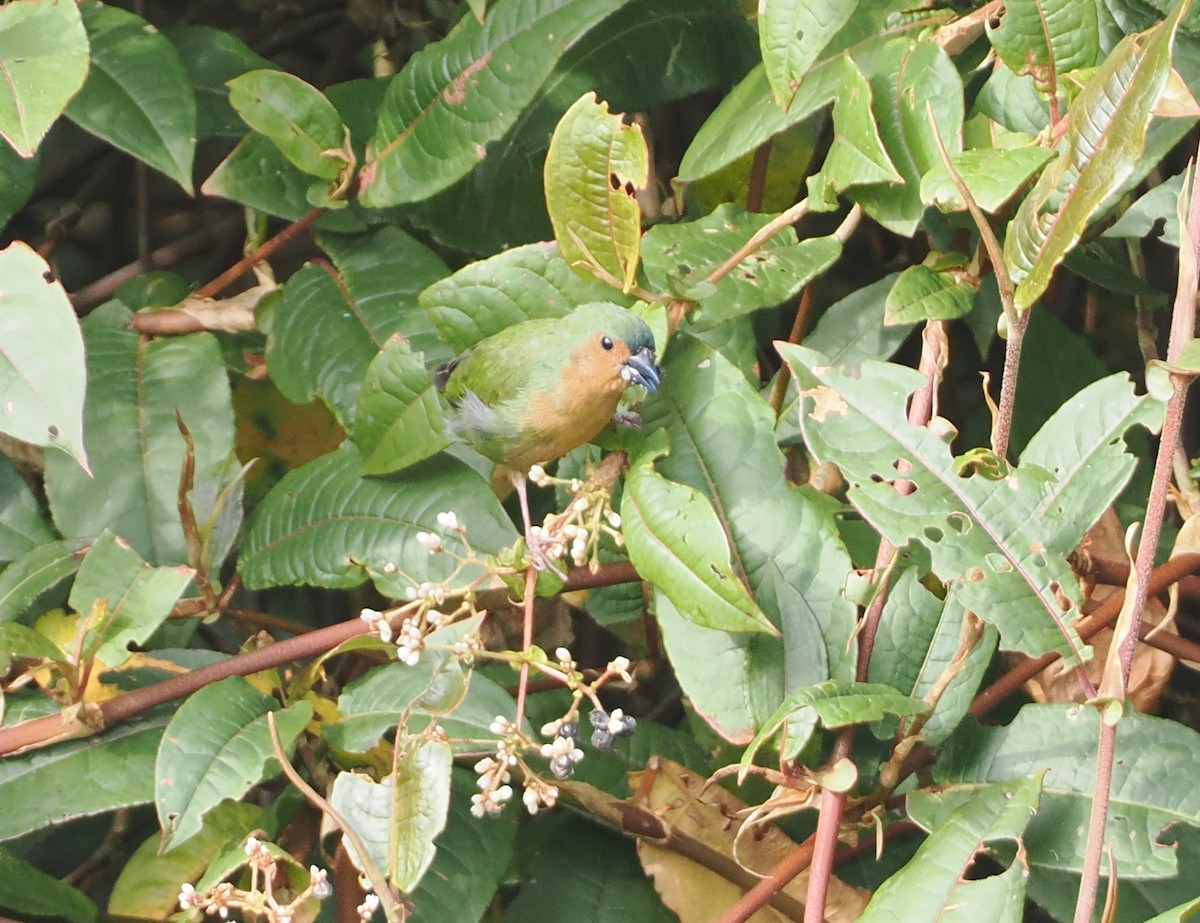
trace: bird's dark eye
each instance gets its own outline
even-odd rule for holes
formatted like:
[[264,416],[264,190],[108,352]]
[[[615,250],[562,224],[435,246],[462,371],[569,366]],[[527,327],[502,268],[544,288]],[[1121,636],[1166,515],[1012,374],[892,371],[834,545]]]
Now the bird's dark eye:
[[605,335],[600,339],[600,344],[605,351],[611,351],[614,347],[614,342],[609,336]]

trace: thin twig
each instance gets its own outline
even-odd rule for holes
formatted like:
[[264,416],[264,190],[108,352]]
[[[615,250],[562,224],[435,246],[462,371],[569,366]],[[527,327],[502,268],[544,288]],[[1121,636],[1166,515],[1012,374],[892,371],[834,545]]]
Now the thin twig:
[[808,213],[807,199],[803,199],[771,220],[751,236],[749,240],[710,273],[705,282],[716,284],[737,266],[743,260],[753,253],[768,240],[783,229],[796,223]]
[[318,218],[325,212],[323,208],[314,208],[300,219],[288,226],[214,279],[202,286],[193,293],[194,298],[215,298],[227,287],[258,264],[267,260],[280,249],[288,244],[302,233]]

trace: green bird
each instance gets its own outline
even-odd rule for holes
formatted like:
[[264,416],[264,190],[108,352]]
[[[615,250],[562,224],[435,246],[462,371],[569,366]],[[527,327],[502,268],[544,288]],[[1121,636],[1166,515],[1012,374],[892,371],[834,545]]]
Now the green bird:
[[625,389],[632,383],[656,392],[661,380],[652,332],[642,318],[611,302],[580,305],[565,317],[521,322],[482,341],[436,371],[434,381],[452,405],[451,431],[506,470],[518,492],[528,544],[531,535],[525,478],[532,465],[554,460],[593,439],[613,418]]

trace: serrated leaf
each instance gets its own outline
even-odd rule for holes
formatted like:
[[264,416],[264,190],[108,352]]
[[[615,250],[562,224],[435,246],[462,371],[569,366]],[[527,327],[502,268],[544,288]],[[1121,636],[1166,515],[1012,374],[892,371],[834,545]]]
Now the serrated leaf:
[[415,354],[404,339],[394,335],[387,343],[369,367],[358,397],[353,437],[362,454],[364,474],[384,474],[404,469],[441,451],[451,442],[443,408],[421,354]]
[[631,560],[640,575],[670,599],[679,615],[696,625],[728,632],[764,632],[778,636],[778,631],[747,590],[730,564],[729,548],[714,510],[703,494],[684,485],[672,483],[655,472],[654,459],[663,453],[661,449],[644,451],[632,461],[622,499],[623,533]]
[[88,464],[83,435],[83,415],[86,372],[83,344],[79,324],[61,283],[55,280],[47,263],[25,243],[16,240],[0,253],[0,275],[6,280],[0,296],[0,421],[0,431],[36,445],[58,447],[73,457],[86,471]]
[[4,62],[4,80],[0,86],[0,133],[23,157],[31,157],[52,125],[84,82],[88,69],[88,41],[77,4],[69,2],[49,3],[11,3],[0,8],[0,61]]
[[43,517],[38,500],[30,486],[7,457],[0,455],[0,573],[6,564],[15,560],[38,546],[54,540],[54,535]]
[[457,354],[486,338],[525,319],[565,317],[576,305],[598,300],[609,300],[625,306],[633,302],[623,298],[605,283],[583,278],[571,271],[556,242],[528,244],[467,265],[450,276],[433,283],[419,295],[419,303],[428,313],[442,340]]
[[[1080,872],[1084,863],[1085,840],[1076,834],[1081,824],[1085,830],[1092,809],[1100,717],[1097,709],[1069,704],[1025,705],[1009,725],[997,728],[974,727],[969,733],[954,736],[946,761],[940,761],[934,775],[939,783],[977,786],[1045,771],[1042,805],[1024,837],[1029,863],[1035,870],[1052,869]],[[1117,737],[1105,838],[1124,881],[1171,878],[1179,871],[1174,848],[1159,841],[1167,829],[1176,824],[1196,827],[1200,812],[1200,791],[1189,782],[1200,738],[1196,731],[1176,722],[1132,712],[1121,717]]]
[[[1053,529],[1034,516],[1044,494],[1054,481],[1049,474],[1029,464],[1000,481],[959,475],[947,442],[928,428],[910,425],[904,413],[908,395],[921,386],[922,376],[906,367],[870,362],[857,369],[830,367],[827,358],[804,347],[776,344],[797,381],[801,395],[801,430],[817,460],[836,460],[851,487],[848,498],[896,548],[916,539],[932,553],[934,570],[944,582],[956,581],[964,604],[999,629],[1002,646],[1034,656],[1056,649],[1072,664],[1086,660],[1089,652],[1070,623],[1081,604],[1078,583],[1065,555],[1073,548],[1055,546]],[[899,466],[911,466],[903,476],[917,486],[911,494],[901,494],[892,484]]]
[[82,324],[88,355],[88,391],[84,409],[84,439],[91,447],[92,478],[56,452],[46,456],[46,490],[56,525],[67,537],[91,537],[108,528],[129,542],[151,564],[181,564],[189,560],[178,509],[178,490],[186,446],[176,419],[177,412],[191,431],[195,445],[196,516],[203,523],[212,512],[199,499],[214,497],[230,475],[234,428],[229,384],[217,339],[208,333],[144,341],[128,325],[131,313],[116,301],[92,312]]
[[359,199],[367,208],[378,208],[425,199],[467,174],[486,154],[485,145],[500,138],[516,120],[565,51],[592,27],[628,0],[543,0],[536,4],[500,0],[482,25],[472,18],[462,20],[446,38],[415,53],[389,87],[361,177],[362,190]]
[[354,164],[347,131],[333,105],[319,90],[294,75],[270,69],[260,69],[245,73],[228,81],[230,104],[250,127],[269,138],[292,164],[305,173],[331,181],[340,179]]
[[677,332],[665,357],[663,387],[641,407],[646,432],[666,431],[671,453],[656,464],[664,478],[700,491],[708,498],[726,535],[735,573],[747,583],[757,604],[784,633],[780,641],[764,634],[730,635],[714,648],[714,633],[684,620],[661,591],[655,593],[656,610],[665,645],[683,688],[700,715],[728,740],[744,743],[792,690],[831,678],[850,679],[853,675],[853,645],[848,644],[854,623],[854,608],[841,592],[850,564],[829,512],[783,479],[784,461],[772,435],[774,413],[737,368],[707,345]]
[[767,77],[778,105],[786,107],[798,89],[801,81],[815,62],[827,43],[837,34],[855,12],[859,0],[837,0],[833,2],[813,2],[809,0],[765,0],[760,6],[758,23],[762,56]]
[[[976,881],[964,880],[962,872],[990,841],[1018,839],[1038,809],[1041,784],[1038,778],[1028,778],[982,788],[965,800],[957,799],[954,809],[945,813],[908,865],[878,888],[859,920],[868,923],[883,923],[933,919],[968,923],[974,921],[993,923],[1019,923],[1023,916],[1025,875],[1020,856],[1004,874]],[[942,796],[919,792],[909,795],[910,810],[916,811]]]
[[1058,158],[1048,166],[1010,224],[1003,251],[1015,288],[1015,304],[1020,311],[1029,308],[1047,288],[1055,268],[1078,241],[1095,213],[1133,174],[1144,147],[1153,111],[1166,86],[1170,72],[1172,47],[1179,21],[1191,5],[1190,0],[1182,0],[1168,18],[1149,32],[1127,36],[1100,65],[1068,109],[1068,127]]
[[989,40],[999,55],[1013,72],[1019,74],[1029,73],[1046,89],[1060,86],[1063,76],[1073,71],[1093,66],[1097,63],[1100,51],[1099,31],[1095,4],[1088,2],[1080,3],[1073,0],[1007,0],[995,27],[991,19],[985,23]]
[[192,167],[196,136],[196,102],[190,79],[174,46],[145,20],[120,8],[89,0],[80,6],[91,47],[91,67],[83,87],[67,109],[67,115],[82,128],[164,173],[190,194],[193,188]]
[[[1054,156],[1052,151],[1039,147],[1008,149],[990,148],[961,151],[950,156],[950,161],[980,208],[990,215],[1002,208],[1037,171]],[[921,178],[920,195],[922,202],[948,212],[965,211],[966,205],[950,177],[944,163],[937,163]]]
[[104,600],[104,617],[84,652],[84,658],[94,657],[114,668],[129,658],[129,645],[142,643],[165,621],[182,592],[191,582],[194,572],[188,567],[151,567],[131,548],[106,529],[95,541],[80,565],[69,599],[72,609],[83,615],[90,613],[95,605]]
[[250,70],[274,67],[272,63],[255,52],[232,32],[209,26],[185,24],[165,29],[164,33],[179,53],[195,90],[197,111],[197,137],[201,140],[214,136],[241,138],[245,133],[245,124],[230,107],[227,81]]
[[[381,592],[394,598],[402,597],[409,586],[445,580],[456,567],[448,554],[433,555],[415,538],[418,530],[441,533],[437,511],[459,510],[472,548],[482,554],[493,554],[514,542],[517,532],[499,505],[488,484],[462,462],[448,456],[439,456],[397,475],[378,478],[361,477],[362,458],[354,446],[348,444],[288,474],[260,504],[251,523],[239,561],[239,571],[248,588],[298,584],[338,587],[355,587],[370,578]],[[455,534],[445,534],[442,540],[457,554],[467,553]],[[464,585],[481,572],[469,567],[459,576]]]
[[635,194],[646,186],[649,174],[649,154],[639,126],[624,124],[621,115],[609,114],[607,102],[598,102],[594,93],[585,94],[566,112],[553,132],[544,167],[546,205],[562,255],[577,273],[607,281],[627,294],[635,283],[641,242],[641,209]]
[[98,917],[98,908],[81,891],[40,870],[8,849],[0,849],[0,906],[7,911],[40,918],[45,917],[77,923],[93,923]]
[[[767,719],[744,752],[740,762],[743,770],[751,765],[758,750],[786,724],[812,729],[818,724],[828,728],[836,728],[879,721],[886,716],[909,717],[926,713],[930,708],[925,702],[907,695],[890,686],[878,683],[826,682],[795,690],[785,699],[771,717]],[[781,749],[784,758],[792,759],[808,742],[805,737],[789,739]]]
[[159,709],[93,737],[59,742],[54,747],[6,757],[0,763],[0,797],[6,807],[0,814],[0,842],[71,820],[152,801],[155,753],[170,711]]
[[71,539],[51,542],[35,547],[18,558],[0,573],[0,623],[15,620],[29,614],[30,608],[37,599],[76,572],[90,544],[88,539]]
[[[718,281],[715,292],[701,297],[698,310],[689,315],[690,328],[702,331],[757,309],[781,304],[834,264],[841,253],[841,243],[833,236],[807,238],[801,242],[790,226],[775,235]],[[694,222],[656,225],[647,232],[643,242],[643,264],[648,284],[659,291],[685,291],[701,282],[754,234],[776,216],[746,212],[732,204],[718,206],[712,213]]]
[[[364,776],[343,772],[335,779],[330,799],[334,808],[339,811],[363,841],[377,867],[385,873],[391,883],[403,892],[413,891],[433,861],[436,851],[434,841],[446,825],[450,798],[452,755],[450,745],[444,741],[423,738],[397,757],[394,773],[379,784]],[[349,840],[345,844],[352,860],[358,859]]]
[[888,295],[885,304],[885,324],[911,324],[926,320],[954,320],[969,313],[973,306],[978,285],[962,278],[964,272],[938,271],[925,264],[916,264],[902,271]]
[[266,716],[273,711],[282,746],[288,751],[312,716],[312,704],[303,701],[281,709],[274,697],[260,693],[242,676],[231,676],[198,690],[180,706],[164,731],[154,770],[156,807],[163,834],[162,849],[168,849],[201,832],[205,813],[226,799],[238,800],[254,785],[278,772]]
[[368,367],[391,336],[397,332],[409,338],[415,350],[441,350],[423,313],[417,309],[417,293],[446,273],[445,264],[426,247],[396,227],[385,227],[360,235],[323,234],[319,240],[335,262],[336,273],[325,266],[309,263],[287,281],[282,302],[275,308],[270,319],[266,357],[272,379],[288,399],[301,404],[319,396],[347,428],[352,427],[357,400]]

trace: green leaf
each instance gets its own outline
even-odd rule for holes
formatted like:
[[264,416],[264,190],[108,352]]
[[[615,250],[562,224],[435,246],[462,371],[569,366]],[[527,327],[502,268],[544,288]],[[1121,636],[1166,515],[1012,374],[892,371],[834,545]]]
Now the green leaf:
[[456,355],[484,339],[526,319],[565,317],[576,305],[598,300],[609,300],[626,306],[631,302],[624,299],[605,283],[581,277],[571,270],[556,243],[535,243],[504,251],[490,258],[469,264],[448,277],[437,281],[420,294],[419,303],[427,311],[441,338]]
[[623,5],[628,0],[545,0],[537,5],[501,0],[482,24],[471,18],[463,19],[446,38],[416,53],[392,82],[380,110],[376,132],[368,151],[368,162],[361,175],[361,203],[371,209],[426,199],[470,172],[486,154],[485,145],[502,137],[529,103],[562,54],[588,30]]
[[44,872],[7,849],[0,849],[0,908],[26,916],[45,917],[77,923],[92,923],[98,918],[97,906],[77,889]]
[[[950,161],[979,206],[984,212],[992,214],[1000,210],[1035,173],[1054,156],[1052,151],[1038,146],[1012,149],[988,148],[963,151],[950,155]],[[966,205],[950,177],[944,163],[938,162],[921,178],[920,195],[922,202],[946,212],[966,212]]]
[[[401,474],[380,478],[361,477],[362,458],[352,445],[346,445],[288,474],[260,504],[251,523],[238,568],[249,589],[297,583],[339,588],[356,586],[370,578],[385,596],[403,597],[408,587],[447,579],[455,566],[449,554],[430,555],[427,547],[416,540],[417,531],[441,532],[435,516],[439,510],[459,510],[472,548],[482,554],[493,554],[515,542],[516,532],[486,483],[463,463],[448,456],[438,456]],[[446,545],[457,554],[467,553],[454,533],[442,536]],[[470,567],[459,576],[464,585],[480,572]]]
[[1100,53],[1099,31],[1095,4],[1066,0],[1006,0],[998,26],[993,26],[994,19],[986,22],[988,38],[1001,58],[1015,74],[1030,73],[1044,88],[1059,88],[1063,76],[1073,71],[1094,66],[1098,61]]
[[346,428],[352,428],[357,400],[368,368],[392,334],[400,333],[410,340],[414,350],[437,351],[445,349],[437,343],[427,319],[417,307],[417,293],[446,273],[445,264],[430,250],[396,227],[386,227],[361,235],[321,234],[320,241],[335,263],[336,274],[325,266],[309,263],[287,281],[282,301],[274,308],[268,323],[267,365],[274,383],[289,400],[302,404],[319,395]]
[[7,757],[0,762],[0,796],[6,808],[0,815],[0,842],[78,818],[153,801],[154,758],[170,711],[159,709],[96,736],[56,743],[53,747]]
[[0,296],[0,394],[4,394],[0,417],[0,431],[32,444],[60,448],[87,470],[88,459],[84,446],[82,419],[86,376],[83,343],[76,317],[61,283],[55,280],[47,263],[25,243],[16,240],[0,253],[0,275],[6,280]]
[[38,154],[26,159],[6,144],[0,144],[0,175],[5,177],[4,183],[0,184],[0,227],[4,227],[26,204],[34,192],[41,159]]
[[116,7],[89,0],[80,7],[91,46],[91,67],[84,85],[66,111],[77,125],[167,175],[191,194],[193,157],[196,140],[196,101],[189,76],[172,43],[140,17]]
[[964,268],[938,269],[924,263],[910,266],[901,272],[885,303],[885,324],[911,324],[926,320],[954,320],[971,312],[978,284],[968,277]]
[[287,752],[312,716],[312,705],[305,701],[280,709],[275,698],[261,693],[241,676],[229,676],[194,693],[180,706],[163,733],[154,770],[156,807],[163,834],[162,849],[168,849],[203,831],[203,815],[226,799],[237,800],[255,784],[279,772],[266,716],[275,711],[280,740]]
[[0,667],[6,670],[14,658],[34,658],[54,662],[66,662],[66,656],[60,646],[45,635],[24,625],[11,622],[0,623]]
[[470,795],[477,792],[476,777],[468,770],[455,769],[452,780],[452,798],[445,828],[435,842],[436,856],[422,882],[410,896],[415,909],[409,918],[410,923],[442,923],[449,920],[474,921],[482,918],[512,860],[517,826],[517,811],[508,811],[483,823],[469,813]]
[[413,353],[408,343],[400,336],[393,336],[369,367],[357,403],[353,437],[364,457],[363,474],[384,474],[404,469],[441,451],[451,443],[443,408],[431,377],[425,368],[422,355]]
[[1146,923],[1185,923],[1188,919],[1193,919],[1200,910],[1200,897],[1187,901],[1149,919]]
[[974,111],[1010,131],[1023,133],[1031,137],[1037,136],[1049,126],[1049,108],[1047,102],[1037,91],[1033,78],[1028,75],[1018,76],[997,60],[989,77],[974,100]]
[[1003,874],[979,880],[965,880],[962,873],[992,840],[1018,840],[1038,807],[1041,787],[1037,778],[1027,778],[981,788],[965,800],[952,791],[944,794],[910,793],[910,812],[919,821],[942,800],[950,802],[937,812],[938,821],[928,821],[931,833],[908,864],[878,888],[859,920],[865,923],[884,923],[934,919],[959,923],[1019,923],[1023,917],[1026,873],[1019,858]]
[[31,157],[48,131],[83,84],[88,70],[88,41],[77,4],[72,3],[13,3],[0,7],[0,60],[4,61],[5,80],[0,88],[0,133],[23,157]]
[[[773,236],[719,281],[714,292],[700,297],[699,310],[689,314],[689,326],[702,331],[751,311],[783,303],[833,264],[841,254],[841,243],[833,236],[807,238],[800,242],[791,226]],[[709,215],[694,222],[656,225],[647,232],[643,244],[643,263],[648,285],[660,291],[686,292],[699,285],[733,253],[776,216],[751,213],[730,204],[720,206]]]
[[681,684],[700,715],[728,740],[745,743],[791,691],[832,678],[851,679],[854,673],[852,636],[855,609],[841,592],[850,564],[829,512],[783,478],[784,459],[772,436],[774,413],[737,368],[707,345],[677,332],[665,357],[663,388],[641,408],[646,432],[666,431],[671,453],[656,464],[662,477],[701,492],[710,501],[728,541],[735,574],[745,581],[758,605],[784,634],[781,640],[762,633],[721,636],[685,620],[662,592],[655,592],[656,611],[666,647]]
[[900,182],[904,179],[897,171],[884,146],[872,109],[872,92],[870,84],[854,61],[847,57],[841,60],[841,87],[834,99],[833,112],[834,136],[820,174],[822,186],[836,193],[857,185]]
[[141,644],[168,618],[175,603],[191,581],[194,572],[188,567],[149,567],[129,545],[106,530],[96,540],[82,561],[69,598],[70,604],[76,612],[87,615],[98,602],[105,601],[104,620],[97,626],[96,645],[89,644],[84,653],[85,658],[94,656],[110,666],[118,666],[128,658],[131,644]]
[[38,546],[53,540],[55,536],[43,517],[38,500],[30,486],[7,457],[0,455],[0,569]]
[[[902,693],[888,685],[845,681],[822,683],[798,689],[789,695],[761,728],[747,747],[740,761],[743,770],[752,764],[755,754],[788,723],[792,727],[811,729],[818,724],[831,729],[878,721],[888,715],[911,717],[929,712],[929,707],[925,702]],[[807,743],[807,735],[799,738],[790,737],[780,749],[784,758],[793,759]]]
[[91,543],[89,539],[70,539],[50,542],[33,548],[18,558],[0,573],[0,623],[14,620],[30,614],[36,600],[76,572]]
[[1178,203],[1184,173],[1180,173],[1154,186],[1136,200],[1114,224],[1103,232],[1102,237],[1129,238],[1146,238],[1154,234],[1159,221],[1163,221],[1158,238],[1164,243],[1178,248],[1179,238]]
[[859,0],[837,0],[833,2],[812,2],[808,0],[773,0],[762,4],[758,22],[762,57],[767,77],[778,105],[786,107],[799,88],[800,84],[826,45],[841,29],[855,12]]
[[[385,872],[389,881],[403,892],[413,891],[433,861],[436,852],[434,840],[445,828],[450,798],[452,755],[450,745],[443,741],[425,739],[415,743],[397,758],[393,774],[380,784],[364,776],[343,772],[335,779],[330,800],[363,841],[377,867]],[[352,860],[358,859],[348,838],[345,843]]]
[[291,74],[269,69],[260,69],[245,73],[229,81],[229,103],[249,126],[269,138],[290,162],[303,172],[330,181],[341,179],[355,163],[347,132],[335,107],[318,89]]
[[1011,222],[1004,246],[1005,259],[1016,287],[1015,304],[1021,311],[1030,307],[1047,288],[1055,268],[1080,238],[1097,210],[1132,177],[1145,145],[1147,128],[1170,75],[1172,46],[1179,21],[1190,6],[1190,0],[1181,0],[1169,18],[1148,33],[1127,36],[1098,68],[1068,109],[1068,128],[1058,158],[1047,167]]
[[622,500],[623,532],[631,560],[640,575],[668,598],[679,615],[696,625],[728,632],[764,632],[778,636],[778,631],[759,607],[730,564],[728,544],[716,514],[705,496],[692,488],[666,480],[654,470],[654,459],[664,453],[661,448],[644,451],[632,461]]
[[262,826],[264,812],[260,806],[226,801],[207,813],[201,833],[159,855],[160,837],[154,834],[145,839],[129,858],[113,886],[106,910],[111,915],[149,920],[167,918],[178,909],[178,897],[181,883],[195,881],[218,855],[230,846],[240,847],[249,832]]
[[[976,786],[1045,771],[1042,806],[1024,838],[1030,864],[1036,870],[1043,868],[1081,872],[1086,844],[1076,831],[1086,829],[1093,802],[1096,752],[1099,738],[1099,713],[1094,708],[1069,704],[1025,705],[1008,726],[996,728],[975,727],[952,738],[950,749],[934,771],[938,782]],[[1178,872],[1175,850],[1159,840],[1174,824],[1196,827],[1200,812],[1200,791],[1191,782],[1200,733],[1176,722],[1133,713],[1123,715],[1118,727],[1105,842],[1111,844],[1113,859],[1127,884],[1133,880],[1170,878]]]
[[197,137],[201,140],[214,136],[240,138],[245,134],[245,124],[230,106],[227,82],[238,75],[257,69],[274,67],[272,63],[256,53],[232,32],[208,26],[185,24],[165,29],[164,33],[181,57],[195,91],[197,111]]
[[607,103],[597,102],[595,93],[586,93],[563,115],[552,136],[544,167],[546,205],[562,255],[576,272],[600,279],[628,293],[636,280],[641,235],[641,209],[635,194],[649,182],[649,154],[639,126],[624,124],[621,115],[609,114]]
[[[567,108],[585,92],[594,91],[617,112],[649,111],[712,87],[729,87],[759,60],[756,33],[737,7],[723,0],[633,0],[599,24],[566,52],[531,104],[502,139],[488,146],[487,157],[468,175],[443,192],[414,205],[407,214],[444,244],[472,253],[485,254],[553,236],[546,209],[543,176],[544,157],[552,131]],[[609,66],[614,59],[622,60],[621,68]],[[583,301],[605,300],[604,294]]]
[[[1072,664],[1086,660],[1089,653],[1071,624],[1080,603],[1077,581],[1065,556],[1074,547],[1054,545],[1052,527],[1036,516],[1044,493],[1054,485],[1050,474],[1030,465],[999,481],[960,475],[946,440],[930,429],[909,424],[904,412],[908,395],[921,386],[923,376],[906,367],[870,362],[860,368],[830,367],[827,358],[804,347],[776,344],[797,380],[802,398],[801,427],[808,446],[818,460],[835,459],[851,486],[848,497],[870,523],[897,548],[916,539],[932,553],[934,572],[945,582],[956,582],[964,604],[999,629],[1002,646],[1034,656],[1056,649]],[[914,492],[903,495],[892,486],[899,465],[910,466],[904,477],[917,486]]]
[[220,488],[231,477],[234,425],[229,383],[217,338],[207,333],[145,341],[128,327],[130,312],[115,301],[91,313],[82,325],[88,356],[88,391],[84,409],[84,439],[91,447],[92,478],[56,452],[46,457],[46,490],[56,525],[67,537],[91,537],[108,528],[126,540],[151,564],[181,564],[189,560],[178,509],[179,484],[186,446],[175,417],[178,413],[191,431],[195,445],[196,516],[201,523],[208,519]]

